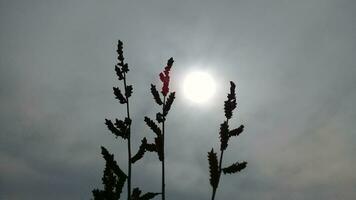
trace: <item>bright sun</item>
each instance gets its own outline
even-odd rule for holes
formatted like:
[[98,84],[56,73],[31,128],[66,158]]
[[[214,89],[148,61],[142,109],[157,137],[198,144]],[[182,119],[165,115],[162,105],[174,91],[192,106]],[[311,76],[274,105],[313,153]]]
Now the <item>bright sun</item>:
[[214,95],[216,87],[215,82],[211,75],[205,72],[197,71],[188,74],[185,78],[183,86],[184,93],[185,97],[192,101],[196,103],[204,103],[206,102]]

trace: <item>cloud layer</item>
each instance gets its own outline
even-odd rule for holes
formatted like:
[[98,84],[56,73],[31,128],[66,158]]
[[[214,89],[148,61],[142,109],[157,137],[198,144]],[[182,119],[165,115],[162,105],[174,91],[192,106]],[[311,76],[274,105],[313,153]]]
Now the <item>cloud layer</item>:
[[[134,149],[138,148],[140,138],[153,136],[144,124],[143,115],[153,116],[157,110],[149,93],[149,83],[158,83],[158,75],[169,57],[174,57],[176,61],[172,70],[172,88],[177,91],[177,98],[168,120],[167,151],[167,195],[171,200],[192,199],[201,200],[209,198],[211,192],[208,179],[207,151],[218,143],[218,128],[223,119],[223,100],[228,90],[228,80],[237,82],[238,110],[232,123],[237,126],[243,123],[246,128],[243,135],[231,142],[226,157],[226,164],[239,160],[249,161],[248,168],[240,174],[232,176],[224,176],[217,195],[218,199],[285,199],[339,199],[350,200],[355,198],[356,177],[354,173],[356,145],[355,125],[356,117],[356,58],[356,43],[355,2],[346,0],[336,1],[307,0],[297,1],[191,1],[187,2],[149,1],[13,1],[1,0],[0,5],[0,121],[2,129],[0,136],[0,199],[89,199],[93,188],[100,187],[102,171],[104,163],[100,155],[100,145],[105,145],[116,155],[119,163],[126,163],[126,146],[123,142],[115,140],[106,129],[103,119],[123,116],[124,109],[114,100],[111,87],[118,84],[114,76],[115,46],[117,39],[123,40],[126,58],[130,65],[129,81],[134,84],[133,105],[133,119]],[[182,81],[188,71],[194,70],[197,66],[211,72],[218,82],[218,92],[209,106],[198,106],[188,102],[181,91]],[[160,179],[159,163],[156,155],[149,155],[134,168],[133,184],[147,191],[158,191]]]

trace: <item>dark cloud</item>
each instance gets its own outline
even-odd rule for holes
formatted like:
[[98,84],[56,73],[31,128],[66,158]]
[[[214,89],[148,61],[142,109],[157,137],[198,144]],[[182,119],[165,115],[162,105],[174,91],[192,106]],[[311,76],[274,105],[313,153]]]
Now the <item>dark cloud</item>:
[[[356,177],[353,172],[355,146],[354,122],[356,118],[356,68],[355,64],[356,42],[355,4],[352,0],[330,1],[311,0],[293,1],[191,1],[187,2],[149,1],[13,1],[1,0],[0,5],[0,127],[0,199],[90,199],[92,188],[100,186],[102,171],[104,163],[100,155],[100,145],[104,145],[115,154],[119,163],[126,163],[126,146],[123,142],[114,140],[105,127],[104,118],[121,117],[125,112],[113,97],[111,87],[117,84],[113,68],[115,61],[115,47],[117,39],[124,40],[124,52],[130,67],[129,82],[134,84],[132,107],[133,119],[134,149],[138,148],[140,138],[146,136],[152,140],[153,136],[143,122],[144,115],[153,117],[156,111],[149,93],[149,83],[158,83],[158,74],[170,56],[175,58],[172,87],[177,91],[177,99],[168,120],[167,151],[167,194],[171,200],[192,199],[208,199],[210,195],[206,155],[212,146],[217,147],[219,123],[223,120],[222,104],[228,89],[228,80],[234,80],[237,84],[239,110],[232,124],[237,126],[242,122],[246,127],[244,134],[232,141],[225,156],[227,164],[239,160],[247,160],[249,164],[247,169],[239,175],[224,176],[217,194],[219,199],[231,199],[237,195],[239,199],[341,199],[350,200],[355,198]],[[182,79],[188,71],[193,70],[195,64],[212,72],[218,82],[218,92],[209,106],[197,106],[188,102],[183,96],[181,91]],[[159,163],[156,155],[149,154],[134,169],[133,183],[146,191],[158,191],[160,179]]]

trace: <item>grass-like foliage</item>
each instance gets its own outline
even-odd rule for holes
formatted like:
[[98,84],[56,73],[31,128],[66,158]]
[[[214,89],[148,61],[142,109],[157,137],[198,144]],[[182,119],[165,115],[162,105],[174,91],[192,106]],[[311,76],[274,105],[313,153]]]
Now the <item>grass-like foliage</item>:
[[[127,63],[125,63],[123,53],[123,44],[119,39],[117,47],[118,62],[115,66],[115,70],[118,80],[122,82],[123,90],[118,87],[113,87],[113,92],[116,99],[122,104],[126,105],[126,115],[123,120],[117,119],[113,122],[113,121],[105,118],[105,123],[110,132],[117,138],[119,137],[125,140],[127,140],[128,166],[127,174],[121,170],[118,164],[114,159],[114,155],[109,153],[109,152],[105,147],[101,147],[103,156],[106,162],[102,182],[104,186],[104,189],[94,189],[93,192],[94,200],[119,200],[126,181],[127,179],[127,200],[150,200],[161,193],[155,193],[149,192],[141,195],[141,191],[138,187],[131,190],[131,174],[132,164],[134,163],[143,156],[144,150],[140,148],[139,153],[142,153],[132,157],[131,152],[131,125],[132,121],[130,117],[130,107],[129,100],[133,92],[133,86],[127,84],[127,74],[129,71],[129,67]],[[143,139],[143,143],[147,139]],[[168,81],[169,83],[169,76]]]
[[120,196],[125,183],[127,179],[127,175],[121,170],[117,163],[114,159],[114,155],[109,153],[108,150],[103,147],[101,147],[102,151],[102,154],[106,162],[104,173],[102,180],[104,185],[104,190],[99,190],[97,189],[93,190],[94,199],[97,200],[113,200],[120,199]]
[[[160,195],[165,200],[165,140],[166,128],[165,124],[169,112],[175,99],[175,92],[170,92],[169,83],[170,85],[170,73],[174,62],[173,57],[169,59],[163,71],[158,75],[162,85],[158,92],[156,85],[151,84],[150,89],[154,102],[161,108],[156,114],[154,119],[147,116],[143,119],[147,126],[151,129],[155,136],[153,141],[149,142],[146,137],[143,138],[136,154],[132,156],[131,151],[131,129],[132,121],[130,117],[130,98],[133,92],[133,86],[127,84],[127,75],[129,71],[129,65],[124,61],[123,50],[123,44],[119,39],[117,47],[118,62],[115,66],[115,70],[118,80],[123,83],[121,87],[113,87],[113,94],[119,103],[126,106],[126,116],[122,119],[114,119],[116,120],[105,119],[105,123],[108,129],[116,138],[120,138],[127,141],[127,151],[128,155],[127,166],[127,172],[123,171],[115,160],[114,155],[110,153],[105,147],[101,147],[101,152],[106,163],[102,180],[104,187],[103,189],[94,189],[92,192],[95,200],[116,200],[120,199],[124,185],[127,184],[127,200],[148,200]],[[248,162],[235,162],[229,166],[223,167],[223,155],[227,148],[230,138],[240,135],[244,129],[243,125],[233,129],[229,129],[229,121],[232,117],[237,105],[236,100],[235,85],[231,80],[230,85],[230,91],[227,96],[227,100],[224,103],[225,120],[220,124],[220,156],[213,149],[208,153],[208,157],[210,176],[210,183],[212,187],[212,195],[211,199],[214,200],[221,176],[221,174],[231,174],[239,172],[245,168]],[[142,159],[146,152],[152,152],[157,154],[159,160],[162,164],[161,169],[162,173],[161,188],[161,192],[157,193],[150,192],[144,193],[137,187],[131,190],[132,165]]]
[[226,167],[222,167],[223,157],[224,153],[228,146],[228,142],[231,137],[237,136],[241,134],[244,130],[244,126],[242,124],[240,127],[230,130],[229,125],[229,120],[232,118],[234,109],[237,107],[236,99],[236,95],[235,91],[236,85],[231,80],[230,85],[230,93],[227,95],[227,99],[224,103],[224,110],[226,119],[224,121],[220,126],[220,133],[219,131],[220,139],[220,156],[219,160],[217,155],[213,148],[208,154],[208,158],[210,177],[210,184],[212,187],[212,195],[211,199],[214,200],[215,198],[216,192],[219,185],[220,178],[222,173],[227,174],[231,174],[239,172],[247,167],[247,162],[236,162],[231,165]]
[[[170,71],[174,61],[173,58],[170,58],[167,63],[166,68],[165,66],[164,71],[159,74],[159,77],[162,83],[161,95],[157,90],[155,85],[151,84],[151,92],[153,96],[155,103],[161,106],[162,110],[163,111],[156,113],[156,120],[161,126],[157,125],[155,121],[150,118],[146,116],[144,119],[147,125],[152,131],[155,135],[154,143],[148,143],[146,137],[144,137],[137,153],[132,157],[131,161],[134,163],[143,157],[146,151],[152,152],[156,152],[160,161],[162,162],[162,180],[161,184],[162,192],[161,190],[162,196],[162,200],[165,200],[165,173],[164,146],[165,126],[165,122],[168,114],[174,101],[175,97],[175,92],[169,93]],[[163,101],[161,96],[163,96]]]

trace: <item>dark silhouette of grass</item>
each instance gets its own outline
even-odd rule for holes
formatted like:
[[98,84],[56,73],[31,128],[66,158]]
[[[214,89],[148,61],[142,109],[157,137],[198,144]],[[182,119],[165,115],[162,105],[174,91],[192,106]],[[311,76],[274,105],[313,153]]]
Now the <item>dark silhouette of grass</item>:
[[[120,137],[127,141],[128,157],[128,167],[127,174],[120,168],[114,157],[105,147],[101,147],[101,152],[105,161],[105,166],[102,181],[105,189],[94,189],[92,192],[95,200],[119,200],[123,189],[127,179],[127,200],[149,200],[161,194],[162,200],[165,200],[165,140],[164,140],[166,129],[165,124],[167,116],[175,99],[175,92],[169,92],[170,72],[174,62],[173,58],[168,59],[165,69],[158,75],[162,83],[161,91],[159,93],[155,85],[151,84],[150,90],[154,100],[161,107],[161,111],[157,112],[154,120],[146,116],[143,118],[146,124],[156,136],[153,143],[148,143],[146,136],[141,140],[141,144],[137,152],[133,157],[131,154],[131,127],[132,121],[130,117],[130,107],[129,100],[133,91],[132,85],[127,85],[127,74],[129,70],[128,64],[124,62],[123,49],[123,44],[119,39],[117,47],[118,63],[114,66],[118,80],[123,82],[123,93],[119,87],[113,87],[113,93],[120,104],[126,105],[126,115],[124,120],[115,119],[114,124],[110,119],[105,119],[105,124],[110,131],[116,138]],[[238,136],[245,130],[243,125],[230,131],[229,126],[229,120],[232,118],[233,112],[237,105],[236,100],[235,85],[231,80],[230,85],[230,92],[227,96],[227,99],[224,103],[225,120],[220,126],[220,155],[219,160],[216,152],[212,149],[208,154],[208,158],[210,175],[210,183],[212,187],[212,195],[211,199],[214,200],[222,173],[227,174],[237,173],[246,168],[247,162],[236,162],[227,167],[223,167],[223,155],[228,146],[228,142],[231,137]],[[142,191],[138,188],[131,189],[131,171],[132,165],[142,158],[147,151],[157,153],[159,161],[163,164],[161,168],[162,172],[161,193],[156,193],[149,192],[142,194]]]
[[155,122],[155,121],[146,116],[144,120],[148,126],[156,135],[154,143],[151,144],[147,143],[147,139],[143,138],[141,145],[137,154],[133,157],[132,161],[135,162],[143,157],[143,156],[146,151],[155,152],[157,153],[159,159],[162,163],[162,177],[161,186],[162,200],[165,200],[165,163],[164,148],[165,124],[166,118],[170,110],[175,98],[175,92],[169,93],[169,88],[170,76],[169,74],[174,61],[171,57],[167,62],[167,64],[163,72],[162,71],[159,75],[162,85],[161,93],[163,97],[163,101],[161,96],[157,90],[155,85],[151,84],[151,92],[155,101],[155,103],[162,107],[162,111],[156,114],[156,121],[161,125],[161,129]]
[[123,44],[119,39],[117,47],[118,58],[118,62],[115,66],[115,69],[118,80],[123,82],[124,92],[123,94],[119,87],[113,87],[113,92],[115,96],[118,100],[120,104],[126,104],[126,116],[123,120],[115,119],[115,123],[108,119],[105,119],[105,123],[107,127],[116,138],[120,137],[125,140],[127,140],[128,158],[128,170],[127,174],[121,170],[118,164],[114,159],[114,155],[109,153],[109,152],[105,147],[101,147],[103,156],[106,162],[105,166],[104,173],[102,180],[104,186],[104,190],[94,189],[93,192],[94,200],[116,200],[120,199],[123,187],[127,179],[127,200],[148,200],[153,198],[161,193],[153,193],[149,192],[141,195],[141,191],[138,187],[131,191],[131,173],[132,165],[134,160],[131,154],[131,125],[132,121],[130,117],[130,108],[129,99],[132,95],[133,89],[132,85],[127,85],[127,74],[129,70],[128,64],[124,62],[123,49]]
[[247,167],[247,162],[240,162],[242,163],[237,162],[227,167],[222,168],[223,157],[224,153],[227,148],[229,139],[234,136],[240,135],[244,131],[244,126],[242,125],[239,127],[232,130],[229,129],[229,119],[231,119],[233,114],[233,110],[237,107],[236,99],[235,86],[234,82],[230,81],[230,92],[227,96],[227,99],[224,103],[224,110],[226,119],[220,126],[220,157],[218,163],[218,158],[217,154],[213,149],[208,153],[208,157],[210,176],[210,183],[212,187],[212,195],[211,199],[214,200],[215,198],[216,192],[219,185],[220,178],[222,173],[226,174],[230,174],[239,172]]

